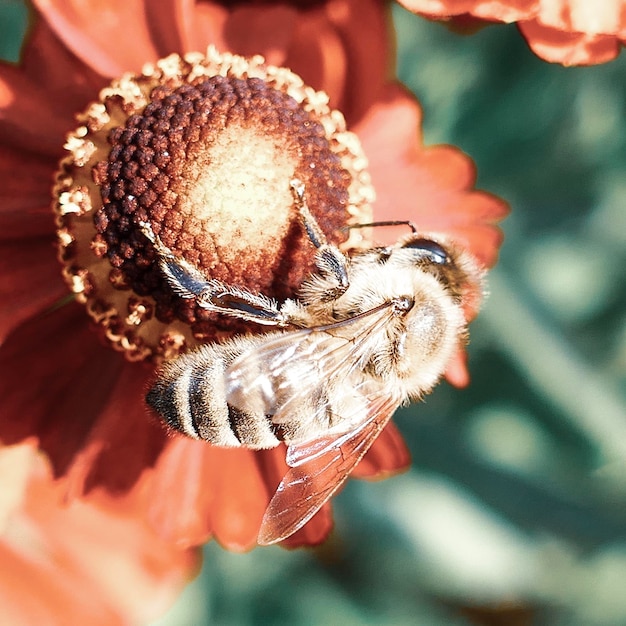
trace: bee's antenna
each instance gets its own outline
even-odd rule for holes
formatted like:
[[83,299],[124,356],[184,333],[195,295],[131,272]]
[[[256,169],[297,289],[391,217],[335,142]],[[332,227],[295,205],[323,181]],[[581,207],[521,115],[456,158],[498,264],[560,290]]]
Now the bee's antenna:
[[373,227],[396,226],[408,226],[411,230],[413,234],[418,232],[416,225],[412,221],[406,220],[391,220],[389,221],[380,221],[369,223],[348,225],[343,227],[342,230],[346,230],[360,228]]

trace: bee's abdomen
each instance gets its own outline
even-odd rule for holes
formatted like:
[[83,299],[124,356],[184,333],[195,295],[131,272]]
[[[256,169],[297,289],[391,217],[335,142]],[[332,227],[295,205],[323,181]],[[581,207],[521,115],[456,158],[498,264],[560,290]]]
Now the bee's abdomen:
[[220,345],[203,346],[194,352],[180,357],[164,366],[146,397],[147,404],[158,413],[169,426],[193,438],[205,440],[215,445],[226,447],[243,446],[255,449],[274,447],[280,443],[273,431],[270,421],[264,414],[257,415],[237,410],[227,404],[224,383],[224,374],[227,364],[224,351]]

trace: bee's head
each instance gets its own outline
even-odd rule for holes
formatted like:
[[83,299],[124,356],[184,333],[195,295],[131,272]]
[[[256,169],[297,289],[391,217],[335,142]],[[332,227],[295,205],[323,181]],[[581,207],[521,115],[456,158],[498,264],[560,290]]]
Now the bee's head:
[[399,244],[398,248],[401,250],[410,250],[414,254],[416,263],[429,263],[435,265],[446,265],[451,262],[451,258],[447,249],[436,241],[420,236],[411,236]]
[[433,275],[446,289],[457,302],[463,306],[468,319],[474,317],[478,310],[483,296],[483,276],[484,272],[470,253],[462,246],[442,236],[414,232],[402,238],[392,247],[388,249],[391,259],[405,266],[409,265],[419,270]]

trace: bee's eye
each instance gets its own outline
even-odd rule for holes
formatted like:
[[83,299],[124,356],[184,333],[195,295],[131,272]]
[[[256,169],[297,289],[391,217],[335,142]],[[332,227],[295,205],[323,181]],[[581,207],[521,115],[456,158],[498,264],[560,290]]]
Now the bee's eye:
[[413,249],[419,251],[421,259],[423,256],[433,263],[443,265],[449,262],[450,258],[446,250],[441,245],[434,241],[423,238],[417,238],[407,241],[402,247],[406,249]]

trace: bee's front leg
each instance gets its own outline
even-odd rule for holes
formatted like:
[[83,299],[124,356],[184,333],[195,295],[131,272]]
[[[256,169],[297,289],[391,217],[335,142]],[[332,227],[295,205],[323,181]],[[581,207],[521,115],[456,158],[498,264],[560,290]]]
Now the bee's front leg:
[[291,186],[304,229],[309,239],[317,249],[316,260],[316,265],[320,274],[327,282],[323,300],[328,301],[337,300],[348,288],[350,283],[347,268],[348,264],[345,255],[335,246],[328,243],[326,237],[309,208],[304,197],[305,186],[298,178],[291,181]]
[[182,298],[195,299],[199,306],[207,310],[265,325],[282,327],[291,324],[291,318],[279,309],[277,303],[262,295],[256,295],[244,289],[231,286],[214,279],[209,279],[196,267],[184,259],[176,256],[160,239],[153,231],[149,223],[141,222],[139,226],[144,234],[152,243],[157,253],[159,265],[172,290]]

